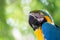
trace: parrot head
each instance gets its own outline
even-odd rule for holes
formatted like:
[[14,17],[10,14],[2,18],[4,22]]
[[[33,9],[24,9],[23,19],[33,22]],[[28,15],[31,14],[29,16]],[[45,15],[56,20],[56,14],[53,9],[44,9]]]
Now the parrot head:
[[35,11],[31,11],[29,15],[29,25],[30,23],[32,27],[33,25],[37,26],[40,26],[45,22],[53,23],[54,24],[53,18],[52,17],[47,11],[43,10],[33,10]]
[[33,29],[34,30],[38,40],[44,40],[43,33],[42,32],[42,28],[41,28],[43,23],[48,22],[52,24],[54,24],[53,18],[52,17],[47,11],[43,10],[32,10],[34,11],[30,11],[29,18],[29,23],[30,25]]

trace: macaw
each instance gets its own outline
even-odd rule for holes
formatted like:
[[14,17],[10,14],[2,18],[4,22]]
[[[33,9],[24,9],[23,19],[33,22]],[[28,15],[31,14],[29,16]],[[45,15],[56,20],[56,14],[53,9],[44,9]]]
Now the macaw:
[[37,40],[60,40],[60,27],[54,24],[54,22],[52,16],[47,12],[43,10],[33,10],[35,11],[31,11],[29,15],[29,23],[31,27],[32,27],[37,38]]

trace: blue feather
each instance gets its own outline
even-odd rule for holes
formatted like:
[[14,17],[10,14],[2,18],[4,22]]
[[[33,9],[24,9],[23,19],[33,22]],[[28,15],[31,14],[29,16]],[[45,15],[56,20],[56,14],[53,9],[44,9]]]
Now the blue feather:
[[47,22],[45,22],[42,26],[42,30],[45,38],[48,40],[60,40],[60,28]]

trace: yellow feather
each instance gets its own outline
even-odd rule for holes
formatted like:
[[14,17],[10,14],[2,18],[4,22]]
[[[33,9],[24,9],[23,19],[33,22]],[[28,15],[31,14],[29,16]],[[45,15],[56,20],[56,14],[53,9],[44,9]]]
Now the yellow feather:
[[45,16],[45,19],[48,21],[46,22],[52,23],[52,20],[47,16]]
[[35,34],[38,40],[44,40],[44,36],[43,35],[42,30],[39,26],[39,28],[35,30]]

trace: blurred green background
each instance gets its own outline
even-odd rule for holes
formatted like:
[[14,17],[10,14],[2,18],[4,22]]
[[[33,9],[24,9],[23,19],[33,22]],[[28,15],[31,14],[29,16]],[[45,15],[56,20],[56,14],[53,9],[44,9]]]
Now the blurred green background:
[[55,24],[58,24],[56,25],[60,26],[60,0],[0,0],[0,40],[36,40],[36,38],[34,34],[34,32],[30,26],[29,27],[28,20],[28,16],[30,11],[33,10],[37,10],[44,9],[48,11],[52,16],[54,20]]

